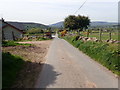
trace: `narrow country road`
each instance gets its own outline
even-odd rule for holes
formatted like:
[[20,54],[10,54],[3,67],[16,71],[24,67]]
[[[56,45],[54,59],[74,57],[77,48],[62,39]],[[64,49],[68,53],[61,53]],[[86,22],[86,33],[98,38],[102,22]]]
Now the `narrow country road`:
[[105,68],[101,65],[96,62],[86,55],[84,54],[64,40],[60,39],[56,37],[54,40],[53,40],[48,53],[46,57],[46,62],[42,69],[41,74],[40,72],[39,78],[35,86],[35,88],[118,88],[118,80],[113,73],[112,73]]

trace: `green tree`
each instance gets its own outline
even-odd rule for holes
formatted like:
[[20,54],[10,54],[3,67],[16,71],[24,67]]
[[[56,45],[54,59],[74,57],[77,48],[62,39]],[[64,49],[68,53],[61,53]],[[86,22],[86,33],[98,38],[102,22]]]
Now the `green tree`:
[[28,30],[27,33],[32,34],[36,34],[41,33],[41,29],[39,28],[32,28]]
[[64,27],[70,30],[75,30],[79,33],[81,31],[83,31],[83,29],[87,29],[89,25],[90,21],[89,17],[78,15],[79,16],[71,15],[69,16],[66,18],[65,17],[64,23]]
[[77,28],[77,24],[76,23],[77,19],[75,15],[71,15],[66,18],[65,19],[64,23],[64,27],[70,30],[78,29]]
[[82,16],[78,15],[77,18],[77,23],[76,21],[77,26],[77,29],[80,31],[84,30],[82,29],[87,29],[89,25],[90,21],[91,20],[87,17],[86,16]]

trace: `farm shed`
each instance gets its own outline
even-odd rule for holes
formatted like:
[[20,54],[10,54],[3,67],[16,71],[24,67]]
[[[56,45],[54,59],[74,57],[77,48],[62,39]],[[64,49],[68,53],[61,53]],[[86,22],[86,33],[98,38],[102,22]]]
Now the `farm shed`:
[[5,22],[2,18],[2,40],[15,40],[19,39],[23,37],[23,26],[15,23],[12,23],[12,24],[8,22]]

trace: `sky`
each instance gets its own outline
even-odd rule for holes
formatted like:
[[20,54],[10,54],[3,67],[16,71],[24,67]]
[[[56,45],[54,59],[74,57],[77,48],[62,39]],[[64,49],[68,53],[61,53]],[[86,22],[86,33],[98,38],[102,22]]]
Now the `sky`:
[[[62,21],[69,15],[74,15],[75,11],[80,7],[85,0],[0,0],[0,17],[2,17],[7,21],[11,21],[28,22],[34,22],[43,24],[47,25],[55,23]],[[81,15],[88,16],[91,20],[92,21],[101,21],[114,22],[118,22],[118,4],[119,0],[87,0],[87,2],[85,4],[75,15]]]

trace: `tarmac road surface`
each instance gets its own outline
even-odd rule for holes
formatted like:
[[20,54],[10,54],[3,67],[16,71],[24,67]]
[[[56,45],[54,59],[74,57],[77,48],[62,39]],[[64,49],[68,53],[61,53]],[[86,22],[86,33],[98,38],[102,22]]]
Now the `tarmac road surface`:
[[35,88],[118,88],[118,80],[113,73],[108,70],[104,67],[83,53],[81,52],[77,49],[71,45],[66,41],[55,37],[49,49],[48,53],[46,57],[46,62],[43,67],[38,79],[36,83]]

